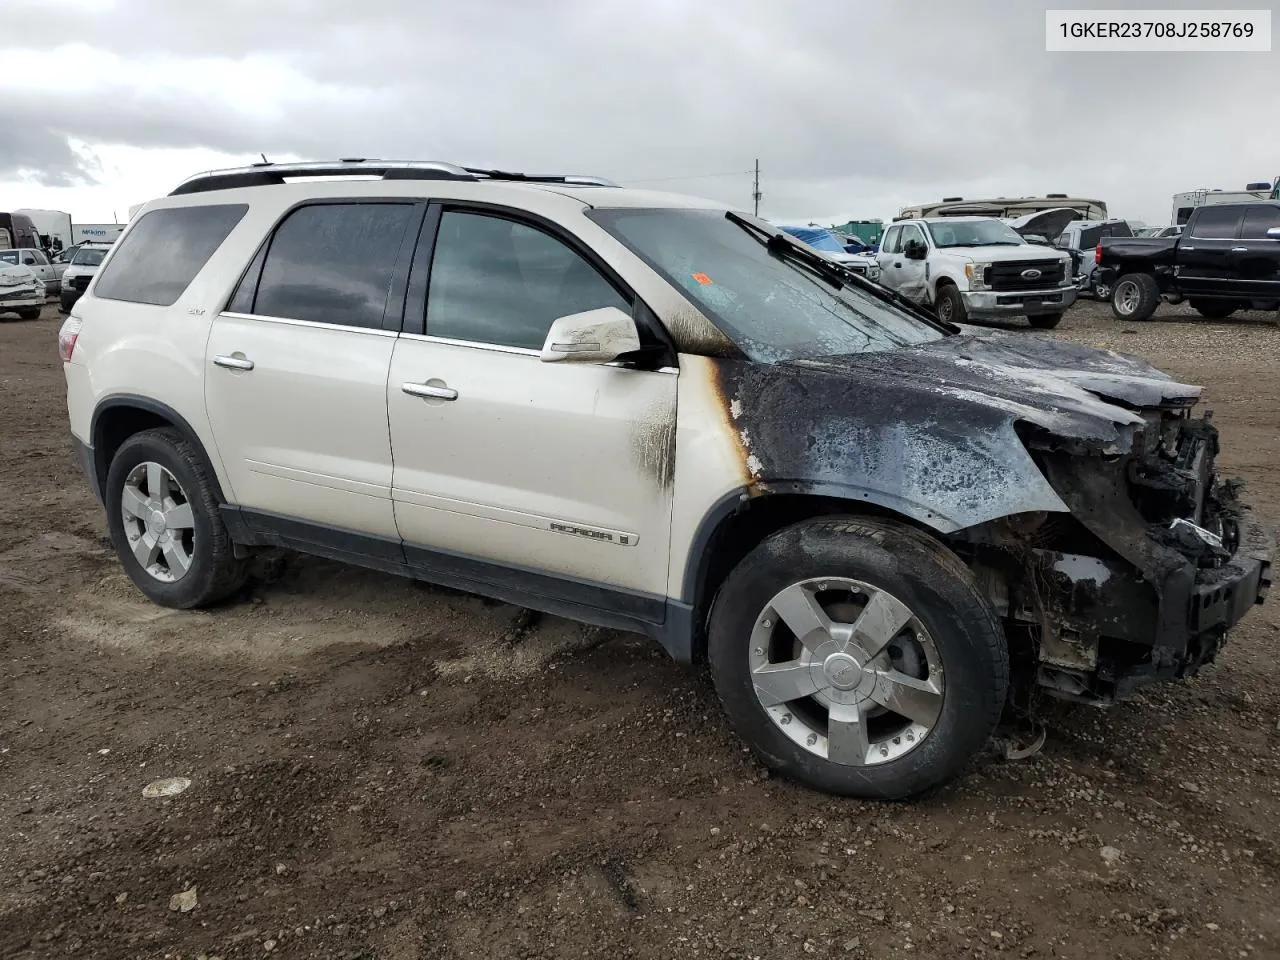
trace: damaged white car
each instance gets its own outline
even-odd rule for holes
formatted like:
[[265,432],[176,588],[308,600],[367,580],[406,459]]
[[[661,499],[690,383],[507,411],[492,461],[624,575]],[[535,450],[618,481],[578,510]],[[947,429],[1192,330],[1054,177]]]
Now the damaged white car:
[[38,318],[45,302],[45,285],[42,279],[27,266],[0,262],[0,316],[9,313],[16,313],[22,320],[33,320]]

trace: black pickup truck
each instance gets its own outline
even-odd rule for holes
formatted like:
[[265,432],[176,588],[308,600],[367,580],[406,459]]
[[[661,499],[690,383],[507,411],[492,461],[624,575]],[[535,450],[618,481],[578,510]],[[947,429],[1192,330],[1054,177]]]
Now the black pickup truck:
[[1095,249],[1100,284],[1110,284],[1113,314],[1120,320],[1147,321],[1163,299],[1175,303],[1185,300],[1206,319],[1221,319],[1242,308],[1267,310],[1280,308],[1280,200],[1199,206],[1192,213],[1180,236],[1160,238],[1103,238]]

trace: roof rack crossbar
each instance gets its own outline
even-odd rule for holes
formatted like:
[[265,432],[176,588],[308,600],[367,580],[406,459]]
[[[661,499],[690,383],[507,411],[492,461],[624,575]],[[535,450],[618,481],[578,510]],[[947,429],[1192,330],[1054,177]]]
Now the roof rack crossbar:
[[483,179],[505,181],[617,187],[616,183],[599,177],[576,175],[534,175],[465,167],[441,161],[387,161],[362,158],[344,158],[337,161],[282,163],[259,162],[243,167],[209,171],[191,177],[179,184],[169,195],[177,196],[225,189],[282,184],[291,178],[352,176],[377,177],[386,180],[456,180],[476,182]]

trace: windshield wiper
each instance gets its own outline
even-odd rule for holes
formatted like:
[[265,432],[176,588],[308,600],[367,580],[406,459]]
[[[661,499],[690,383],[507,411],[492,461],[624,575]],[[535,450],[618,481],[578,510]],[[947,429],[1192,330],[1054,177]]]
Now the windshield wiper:
[[844,286],[847,278],[847,271],[812,248],[782,231],[773,233],[750,219],[729,211],[726,216],[730,221],[756,235],[764,244],[769,252],[791,261],[808,267],[833,286],[839,289]]
[[760,223],[729,210],[725,215],[726,219],[755,236],[768,250],[794,265],[807,267],[837,289],[855,287],[862,292],[906,311],[936,329],[952,334],[961,332],[959,327],[942,321],[905,296],[873,282],[827,258],[798,240],[782,231],[772,232]]

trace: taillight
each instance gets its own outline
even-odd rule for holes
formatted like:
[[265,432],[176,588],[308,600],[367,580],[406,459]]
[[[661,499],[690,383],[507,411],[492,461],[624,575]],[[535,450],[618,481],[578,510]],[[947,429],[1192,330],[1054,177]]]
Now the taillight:
[[1095,264],[1101,264],[1103,253],[1103,247],[1100,241],[1095,248],[1094,256]]
[[75,345],[82,326],[82,320],[75,317],[68,317],[63,323],[59,331],[58,340],[59,355],[62,362],[70,362]]

